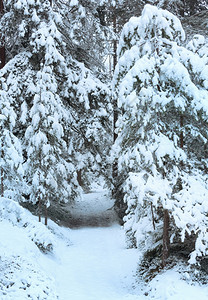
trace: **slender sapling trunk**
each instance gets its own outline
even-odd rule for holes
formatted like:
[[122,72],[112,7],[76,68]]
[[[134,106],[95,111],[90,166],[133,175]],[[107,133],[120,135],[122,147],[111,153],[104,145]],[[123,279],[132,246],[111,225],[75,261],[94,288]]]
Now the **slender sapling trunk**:
[[39,195],[38,204],[38,212],[39,222],[41,222],[41,199]]
[[2,167],[1,169],[1,197],[5,196],[4,195],[4,173]]
[[[116,123],[118,119],[117,101],[114,98],[113,105],[113,140],[114,144],[117,138],[116,127]],[[113,164],[112,174],[113,184],[114,186],[112,194],[115,195],[116,191],[116,179],[118,175],[118,163],[116,159]],[[113,43],[113,71],[115,71],[115,69],[117,62],[117,40],[114,40]],[[114,13],[113,23],[113,27],[115,35],[116,35],[117,31],[117,23],[116,14]]]
[[[4,42],[5,42],[4,38],[1,37],[1,34],[0,36],[0,69],[1,69],[5,66],[6,56],[5,51],[5,47]],[[1,169],[1,195],[3,198],[4,194],[4,172],[2,167]],[[3,0],[0,0],[0,18],[3,15],[4,11],[4,9]],[[3,151],[2,149],[1,153],[1,157],[3,160]],[[1,145],[3,150],[3,145],[2,143],[2,145]]]
[[163,245],[162,262],[162,266],[165,267],[166,265],[169,254],[169,243],[170,245],[169,236],[169,213],[167,209],[164,210],[164,215],[163,232]]
[[[0,34],[0,69],[4,67],[5,65],[6,58],[5,47],[5,40],[3,36],[2,38]],[[4,11],[4,9],[3,0],[0,0],[0,18],[3,15]]]

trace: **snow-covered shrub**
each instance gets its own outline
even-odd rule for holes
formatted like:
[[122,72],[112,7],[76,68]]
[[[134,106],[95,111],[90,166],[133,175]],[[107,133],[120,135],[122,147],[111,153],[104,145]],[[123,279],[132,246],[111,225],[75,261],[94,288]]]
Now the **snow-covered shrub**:
[[29,262],[25,259],[23,257],[17,256],[1,256],[0,261],[0,298],[3,300],[10,300],[19,299],[23,300],[26,299],[43,300],[47,300],[58,299],[57,293],[56,293],[53,280],[49,277],[36,266]]
[[[115,143],[114,148],[118,161],[119,176],[123,178],[122,187],[127,207],[124,227],[130,242],[146,251],[152,247],[161,247],[162,231],[162,220],[164,210],[168,210],[172,224],[173,233],[180,232],[183,241],[187,234],[194,234],[196,239],[195,250],[191,256],[190,262],[196,262],[196,256],[208,255],[207,224],[208,207],[204,201],[208,197],[207,180],[207,148],[208,80],[208,67],[203,56],[193,52],[180,45],[185,37],[183,29],[179,20],[169,12],[146,4],[141,17],[132,17],[124,27],[121,36],[118,49],[119,58],[114,77],[114,85],[120,111],[117,127],[118,137]],[[175,240],[173,235],[171,240]]]
[[46,226],[39,222],[35,220],[35,217],[34,217],[16,202],[10,199],[5,198],[1,197],[0,206],[0,220],[7,220],[13,224],[13,225],[18,227],[23,228],[29,238],[43,251],[52,251],[55,241],[53,235]]

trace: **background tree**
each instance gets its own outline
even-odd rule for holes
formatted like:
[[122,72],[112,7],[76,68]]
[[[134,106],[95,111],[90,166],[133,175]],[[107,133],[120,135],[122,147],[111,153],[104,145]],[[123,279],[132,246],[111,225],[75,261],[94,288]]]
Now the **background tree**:
[[110,116],[112,110],[111,103],[111,95],[109,78],[107,77],[106,60],[109,53],[111,30],[105,25],[105,6],[107,1],[101,5],[99,1],[74,1],[63,4],[57,0],[57,10],[62,15],[63,23],[61,26],[61,32],[64,32],[64,40],[66,44],[66,53],[65,57],[69,64],[70,69],[73,70],[73,75],[66,81],[63,95],[66,105],[71,113],[71,121],[68,127],[70,132],[71,142],[74,141],[74,146],[76,157],[78,174],[83,187],[89,187],[89,181],[94,181],[98,177],[98,173],[105,177],[109,183],[109,172],[110,164],[107,160],[112,142],[112,119]]
[[[23,177],[24,174],[22,165],[23,163],[22,151],[21,144],[17,137],[13,133],[13,129],[15,125],[16,115],[14,111],[11,106],[11,98],[8,97],[7,91],[7,87],[3,78],[1,78],[0,83],[0,128],[1,132],[0,141],[0,159],[1,181],[1,197],[9,197],[16,200],[21,200],[21,193],[25,187]],[[1,76],[1,70],[0,73]]]

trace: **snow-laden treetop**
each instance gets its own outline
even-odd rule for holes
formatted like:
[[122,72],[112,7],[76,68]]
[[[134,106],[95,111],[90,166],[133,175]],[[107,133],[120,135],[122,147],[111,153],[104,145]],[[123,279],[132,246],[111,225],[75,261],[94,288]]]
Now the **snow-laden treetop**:
[[[147,40],[155,38],[163,38],[172,41],[180,42],[185,40],[185,33],[182,27],[180,20],[175,16],[171,13],[165,10],[159,9],[157,7],[147,4],[144,8],[141,17],[132,17],[125,25],[122,32],[120,39],[118,50],[118,55],[121,56],[126,50],[131,48],[132,46],[140,44],[141,45]],[[124,43],[121,42],[124,41]]]

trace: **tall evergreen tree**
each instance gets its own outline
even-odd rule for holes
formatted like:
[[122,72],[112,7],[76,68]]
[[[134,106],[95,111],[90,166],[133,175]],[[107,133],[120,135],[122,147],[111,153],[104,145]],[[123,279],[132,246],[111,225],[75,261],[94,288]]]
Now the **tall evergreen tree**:
[[[60,31],[59,33],[56,25],[60,20],[57,14],[53,12],[49,1],[39,1],[35,3],[32,1],[7,1],[5,8],[5,13],[2,19],[1,29],[5,25],[5,36],[6,42],[10,37],[14,42],[13,46],[8,45],[8,58],[12,57],[8,62],[3,71],[8,87],[8,95],[14,99],[12,104],[16,107],[19,119],[19,131],[15,133],[24,140],[26,164],[25,164],[28,183],[31,184],[31,188],[30,199],[34,202],[40,200],[47,207],[52,200],[61,201],[65,202],[77,195],[78,189],[74,167],[66,142],[66,133],[63,128],[69,117],[68,116],[62,100],[59,95],[63,81],[70,75],[66,62],[61,53],[63,50]],[[14,20],[13,28],[11,28],[11,24]]]
[[[100,72],[104,69],[103,62],[98,66],[98,56],[95,50],[95,38],[92,34],[93,43],[88,42],[88,38],[78,38],[88,31],[90,22],[82,26],[85,10],[84,6],[75,1],[65,4],[58,1],[54,2],[52,8],[50,1],[25,1],[21,0],[15,1],[10,0],[5,4],[5,13],[0,23],[0,32],[4,35],[7,46],[7,63],[2,73],[6,80],[8,88],[8,95],[14,99],[12,104],[17,114],[18,122],[14,133],[24,141],[24,154],[27,161],[25,165],[28,182],[31,186],[30,199],[34,202],[40,199],[47,206],[50,201],[65,201],[74,199],[78,194],[80,190],[78,186],[76,171],[85,170],[91,170],[96,175],[101,173],[106,176],[105,160],[110,148],[111,121],[108,114],[111,110],[110,99],[110,92],[105,79]],[[99,36],[98,23],[93,21],[92,29],[98,38]],[[44,135],[44,143],[39,143],[38,139],[39,133]],[[79,47],[84,50],[84,56],[77,57]],[[41,173],[40,187],[37,186],[37,176]],[[51,179],[48,178],[46,170],[50,166]],[[90,59],[88,55],[90,48],[94,51]],[[48,188],[48,199],[44,196]],[[87,43],[92,47],[87,49]]]
[[[179,45],[185,37],[184,32],[178,19],[171,13],[146,4],[141,17],[132,19],[124,26],[119,44],[119,59],[114,78],[114,82],[121,114],[117,123],[118,137],[114,146],[118,159],[119,174],[122,179],[122,187],[127,208],[124,227],[129,241],[129,245],[141,248],[144,252],[162,247],[162,236],[163,234],[163,265],[167,264],[168,248],[164,247],[169,245],[168,230],[174,240],[174,233],[178,232],[183,242],[188,234],[197,234],[195,248],[190,261],[194,263],[197,256],[206,255],[208,247],[206,240],[207,211],[204,205],[207,197],[207,176],[205,167],[200,167],[203,151],[196,155],[199,148],[206,149],[207,141],[207,132],[206,128],[207,116],[207,109],[206,98],[208,94],[206,74],[208,70],[202,59],[198,55]],[[168,225],[167,211],[170,217],[170,227],[163,233],[163,228]],[[196,223],[196,214],[200,215],[200,221]],[[200,142],[200,147],[195,149],[198,142]]]
[[[70,197],[72,198],[74,191],[77,187],[75,171],[74,167],[68,157],[67,145],[64,139],[63,119],[65,118],[65,111],[59,98],[56,94],[56,81],[53,75],[53,72],[50,66],[45,66],[42,70],[37,73],[37,91],[34,97],[33,105],[30,111],[31,124],[27,129],[25,134],[28,158],[26,164],[26,175],[32,180],[30,198],[35,203],[39,200],[39,205],[43,204],[46,209],[50,205],[50,201],[58,201],[67,202]],[[71,182],[69,186],[68,180]]]

